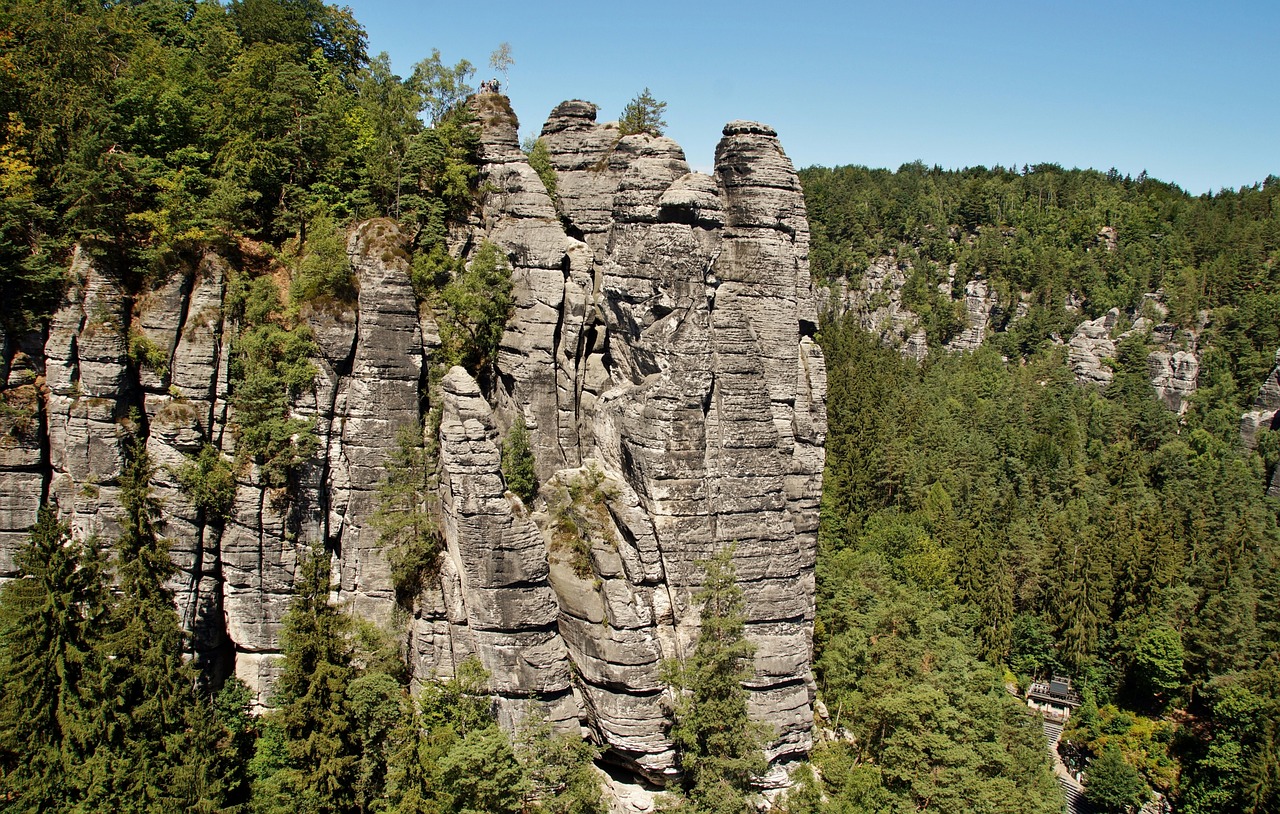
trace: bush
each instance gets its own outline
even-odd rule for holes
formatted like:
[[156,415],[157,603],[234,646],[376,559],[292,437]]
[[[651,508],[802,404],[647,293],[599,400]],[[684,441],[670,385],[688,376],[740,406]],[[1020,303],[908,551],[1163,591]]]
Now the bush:
[[355,302],[358,292],[357,281],[346,253],[346,236],[332,219],[326,216],[319,216],[308,222],[306,242],[301,249],[290,291],[290,298],[295,303],[308,302],[324,298],[346,303]]
[[140,369],[144,367],[151,369],[162,379],[167,375],[169,359],[167,353],[153,342],[144,332],[135,327],[130,329],[128,339],[128,354],[135,367]]
[[232,469],[217,448],[210,444],[205,444],[197,454],[190,457],[174,474],[181,488],[191,499],[196,508],[207,517],[225,521],[229,516],[233,506],[236,486]]
[[554,205],[558,209],[560,205],[560,201],[558,193],[558,177],[555,170],[550,161],[550,154],[545,142],[541,139],[536,139],[527,152],[527,156],[530,167],[537,173]]
[[502,446],[502,471],[508,489],[517,495],[527,504],[533,500],[538,490],[538,482],[535,466],[535,459],[530,446],[530,438],[523,416],[518,416]]

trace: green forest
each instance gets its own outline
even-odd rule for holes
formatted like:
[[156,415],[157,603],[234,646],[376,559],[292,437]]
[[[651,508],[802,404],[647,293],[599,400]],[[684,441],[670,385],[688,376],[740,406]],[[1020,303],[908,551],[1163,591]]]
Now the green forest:
[[[1062,810],[1039,723],[1015,696],[1032,678],[1068,674],[1084,697],[1063,738],[1072,768],[1092,769],[1091,799],[1099,811],[1127,811],[1159,792],[1180,813],[1280,811],[1280,503],[1264,494],[1280,458],[1280,433],[1261,431],[1256,450],[1243,447],[1238,426],[1280,350],[1280,178],[1199,198],[1153,178],[1044,166],[949,171],[915,162],[893,171],[851,167],[801,170],[812,231],[812,271],[818,284],[857,280],[872,260],[889,256],[911,268],[903,294],[935,347],[964,329],[963,286],[981,277],[1006,305],[983,349],[965,355],[935,351],[917,366],[832,311],[818,333],[829,372],[829,429],[820,536],[815,675],[829,731],[777,809],[797,813],[1054,812]],[[146,290],[172,263],[210,245],[239,261],[228,298],[240,329],[230,367],[243,444],[269,485],[285,485],[313,439],[285,405],[315,377],[300,306],[356,297],[341,235],[356,220],[390,217],[411,236],[414,291],[439,312],[446,360],[480,371],[494,355],[512,303],[500,256],[484,246],[466,269],[445,251],[446,230],[478,202],[478,141],[466,106],[474,66],[430,53],[403,79],[368,49],[352,12],[314,0],[0,0],[0,323],[9,337],[46,329],[76,245],[136,293]],[[23,576],[0,587],[0,812],[604,812],[593,746],[537,726],[511,735],[498,727],[478,662],[414,695],[395,642],[329,603],[330,560],[321,552],[303,562],[283,628],[283,670],[270,713],[254,715],[248,688],[233,679],[216,687],[184,656],[183,634],[167,582],[173,573],[144,444],[132,443],[120,490],[126,521],[118,540],[74,540],[52,511],[43,511],[18,564]],[[692,658],[669,669],[669,684],[683,690],[671,731],[687,775],[669,809],[722,814],[751,811],[763,733],[746,718],[742,602],[728,555],[706,563],[702,633]],[[1199,387],[1182,417],[1165,410],[1150,388],[1146,337],[1122,341],[1105,390],[1077,385],[1061,342],[1079,321],[1117,308],[1133,319],[1159,289],[1171,322],[1198,335]],[[406,442],[380,497],[399,590],[410,592],[436,551],[435,530],[399,508],[424,502],[423,449]],[[203,513],[226,515],[233,482],[214,450],[179,476]],[[506,478],[523,493],[535,490],[523,423],[509,440]],[[644,90],[634,132],[661,130],[665,106]],[[288,266],[293,280],[282,298],[268,272]],[[145,342],[133,343],[137,364],[151,364]]]
[[[1199,198],[1152,179],[1046,166],[946,171],[916,163],[891,171],[851,167],[802,170],[813,233],[814,277],[856,281],[872,257],[891,256],[913,266],[902,297],[928,323],[931,340],[943,340],[963,326],[957,303],[966,281],[981,275],[1006,303],[1021,295],[1031,306],[1023,317],[999,323],[983,348],[969,356],[935,351],[919,367],[863,332],[854,317],[830,316],[820,333],[830,375],[828,444],[819,569],[818,678],[828,708],[838,709],[855,740],[826,746],[815,755],[828,797],[853,811],[917,810],[943,792],[922,778],[952,777],[948,790],[970,784],[969,802],[946,810],[1033,810],[992,782],[993,765],[951,745],[997,729],[995,705],[973,725],[980,692],[1057,673],[1071,676],[1086,699],[1064,733],[1075,766],[1118,757],[1135,802],[1159,791],[1179,812],[1275,811],[1280,797],[1280,544],[1276,500],[1263,496],[1277,462],[1275,433],[1263,430],[1255,452],[1242,447],[1239,428],[1280,348],[1280,180]],[[1162,288],[1172,321],[1198,330],[1199,388],[1181,418],[1157,402],[1149,381],[1147,337],[1132,335],[1118,346],[1113,381],[1103,390],[1076,384],[1061,341],[1079,321],[1117,308],[1135,317],[1155,290]],[[937,291],[952,262],[959,267],[952,298]],[[1068,292],[1083,294],[1083,314],[1064,308]],[[1126,810],[1127,804],[1098,796],[1099,810]],[[1098,237],[1108,225],[1118,238],[1110,249]],[[1017,739],[995,736],[1010,751]],[[886,671],[886,658],[906,663]]]

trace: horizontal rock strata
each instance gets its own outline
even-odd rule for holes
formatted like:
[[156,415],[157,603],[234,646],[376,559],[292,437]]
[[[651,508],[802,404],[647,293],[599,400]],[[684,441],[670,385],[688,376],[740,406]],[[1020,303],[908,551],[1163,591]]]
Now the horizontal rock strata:
[[[300,556],[309,548],[332,554],[335,598],[351,611],[384,627],[402,626],[410,668],[419,681],[449,676],[469,657],[483,665],[505,726],[535,715],[571,732],[583,725],[617,763],[661,782],[676,773],[663,664],[690,655],[698,634],[702,559],[731,546],[755,653],[747,686],[752,714],[771,726],[770,758],[805,753],[811,746],[813,575],[825,432],[825,374],[808,265],[809,234],[799,181],[773,130],[755,122],[726,125],[711,176],[691,171],[678,144],[660,136],[622,134],[587,102],[565,102],[552,113],[541,133],[557,178],[554,200],[517,145],[516,121],[505,99],[489,94],[473,102],[481,125],[481,209],[449,239],[461,253],[494,243],[510,264],[515,305],[493,368],[478,380],[461,367],[431,377],[440,336],[432,313],[414,297],[407,252],[410,236],[389,220],[366,221],[351,232],[346,249],[359,294],[354,302],[305,303],[298,314],[314,346],[315,382],[289,405],[289,416],[307,422],[316,449],[284,489],[251,464],[237,463],[229,510],[216,518],[184,492],[178,472],[203,450],[233,464],[240,428],[233,402],[232,358],[241,328],[231,306],[256,258],[251,247],[191,255],[146,291],[130,292],[86,254],[76,253],[65,299],[42,337],[4,337],[0,364],[0,579],[15,574],[14,557],[43,500],[54,503],[78,536],[111,540],[118,532],[118,491],[131,437],[139,437],[156,466],[153,483],[178,572],[171,584],[197,660],[216,675],[234,671],[266,705],[278,670],[280,634]],[[433,431],[441,553],[416,597],[399,595],[374,521],[380,484],[401,436]],[[529,506],[508,490],[501,471],[501,443],[518,416],[527,425],[543,491]],[[566,512],[580,520],[574,539],[566,538]]]

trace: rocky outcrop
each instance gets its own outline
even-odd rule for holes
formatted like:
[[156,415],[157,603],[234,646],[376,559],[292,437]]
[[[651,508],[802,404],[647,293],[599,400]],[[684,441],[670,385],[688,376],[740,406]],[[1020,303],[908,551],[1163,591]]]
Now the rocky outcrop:
[[[1154,324],[1145,317],[1138,317],[1126,331],[1118,331],[1122,318],[1121,311],[1113,308],[1100,318],[1079,323],[1068,344],[1068,360],[1079,383],[1103,386],[1109,384],[1114,376],[1112,362],[1116,356],[1118,343],[1131,336],[1143,336],[1149,346],[1147,361],[1148,374],[1154,393],[1171,412],[1179,415],[1187,409],[1187,399],[1196,391],[1199,369],[1199,358],[1195,350],[1196,332],[1181,330],[1171,323]],[[1160,305],[1157,297],[1153,302]]]
[[1245,413],[1241,421],[1241,431],[1242,439],[1248,448],[1255,448],[1257,444],[1257,436],[1260,431],[1274,429],[1276,424],[1276,417],[1280,410],[1280,351],[1277,351],[1275,366],[1264,381],[1254,402],[1253,409]]
[[[1118,308],[1100,317],[1079,322],[1066,342],[1068,363],[1079,383],[1103,387],[1111,382],[1118,341],[1139,332],[1149,339],[1148,371],[1154,393],[1173,413],[1184,413],[1188,399],[1196,390],[1199,371],[1196,330],[1182,330],[1171,324],[1138,317],[1127,330],[1120,331],[1121,324],[1127,321]],[[903,305],[903,290],[912,271],[911,265],[888,256],[873,259],[854,282],[841,278],[828,283],[827,298],[819,302],[834,315],[854,315],[864,330],[877,336],[882,345],[895,348],[906,357],[920,362],[929,354],[929,340],[918,315]],[[953,263],[946,280],[938,284],[938,292],[964,308],[964,327],[941,346],[951,352],[975,352],[996,330],[1003,330],[1029,313],[1028,294],[1020,294],[1014,302],[1002,303],[982,277],[966,281],[962,295],[956,296],[957,270]],[[1162,320],[1167,314],[1161,292],[1144,295],[1142,311]],[[1275,413],[1261,409],[1245,416],[1242,432],[1248,442],[1261,422],[1268,421]],[[1115,229],[1106,226],[1099,234],[1099,245],[1108,251],[1114,249]],[[1066,313],[1080,313],[1084,300],[1070,293],[1063,304]]]
[[[904,305],[902,291],[912,270],[910,263],[890,257],[880,257],[872,260],[856,282],[838,279],[830,284],[828,301],[820,304],[838,314],[855,314],[865,331],[877,335],[882,345],[896,348],[905,356],[919,362],[927,356],[929,348],[927,338],[919,316]],[[964,327],[943,346],[952,352],[972,352],[982,345],[991,323],[1000,313],[1001,305],[982,278],[965,282],[963,297]],[[952,298],[957,271],[954,264],[948,270],[948,279],[937,286],[943,296]]]
[[[515,306],[492,369],[478,380],[459,367],[433,378],[440,331],[411,288],[408,236],[387,219],[354,228],[346,247],[359,296],[304,304],[298,313],[314,344],[315,380],[288,408],[317,442],[287,487],[236,455],[241,427],[233,405],[237,291],[268,262],[250,247],[193,255],[145,291],[129,291],[84,254],[76,254],[64,303],[39,341],[4,336],[0,452],[0,577],[14,575],[13,557],[43,500],[55,505],[77,534],[110,541],[117,532],[119,480],[134,437],[146,445],[178,573],[172,586],[197,659],[215,675],[234,670],[266,705],[278,670],[279,637],[299,558],[309,548],[333,557],[335,599],[365,619],[400,630],[416,680],[449,675],[468,657],[484,665],[502,722],[513,727],[531,714],[572,732],[583,726],[619,766],[661,782],[676,772],[662,664],[690,653],[698,633],[702,559],[731,546],[756,654],[748,686],[752,714],[772,727],[770,758],[804,753],[810,748],[815,551],[825,436],[825,374],[808,265],[809,234],[799,181],[772,128],[749,121],[726,125],[712,176],[692,172],[675,142],[595,122],[595,105],[568,101],[551,113],[542,135],[556,173],[557,203],[518,150],[515,116],[504,98],[488,93],[473,102],[481,125],[481,207],[449,240],[464,255],[494,243],[510,265]],[[399,595],[373,519],[387,463],[404,432],[418,433],[433,430],[442,552],[416,596]],[[501,441],[519,416],[528,428],[543,489],[530,506],[508,491],[501,472]],[[217,456],[235,472],[229,511],[220,516],[185,493],[181,473],[198,454]],[[270,278],[284,291],[288,272],[277,267]]]
[[[501,246],[512,262],[518,313],[503,342],[499,414],[509,421],[519,412],[530,428],[541,472],[557,489],[600,471],[595,499],[604,509],[588,540],[589,562],[576,570],[552,553],[550,577],[560,605],[558,627],[569,652],[586,720],[612,753],[657,780],[674,769],[659,665],[688,651],[696,635],[701,560],[730,543],[748,602],[749,634],[759,647],[751,697],[755,714],[777,727],[771,755],[805,752],[809,746],[809,666],[817,503],[823,459],[825,371],[815,343],[816,311],[807,269],[808,232],[798,180],[770,128],[746,121],[729,124],[718,149],[715,177],[692,173],[674,141],[643,135],[619,137],[615,126],[595,124],[595,106],[571,101],[555,109],[541,133],[557,173],[558,221],[529,206],[542,184],[520,164],[485,168],[507,180],[484,204],[485,237]],[[544,536],[555,546],[555,517],[543,516]]]
[[888,257],[880,257],[871,262],[858,280],[852,283],[842,278],[832,284],[830,308],[840,314],[855,314],[863,330],[878,336],[880,343],[890,347],[912,347],[910,352],[904,350],[904,354],[921,361],[927,353],[927,344],[919,355],[916,344],[907,337],[914,337],[919,321],[919,316],[902,305],[902,291],[911,267]]
[[[989,324],[998,313],[998,305],[985,280],[975,279],[966,283],[963,299],[965,315],[965,328],[946,343],[947,350],[959,352],[972,352],[978,349],[985,340]],[[949,294],[951,286],[947,284],[945,293]]]
[[1077,380],[1082,383],[1101,385],[1109,384],[1115,375],[1109,363],[1116,355],[1116,341],[1110,336],[1120,319],[1119,309],[1113,309],[1106,314],[1094,320],[1081,322],[1074,331],[1068,343],[1068,362]]

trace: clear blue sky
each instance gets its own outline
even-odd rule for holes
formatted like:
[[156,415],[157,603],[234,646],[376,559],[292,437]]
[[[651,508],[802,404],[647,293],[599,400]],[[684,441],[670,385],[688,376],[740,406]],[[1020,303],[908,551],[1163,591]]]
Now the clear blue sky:
[[796,166],[855,164],[893,168],[916,159],[946,167],[1047,162],[1152,175],[1196,193],[1246,185],[1280,173],[1280,2],[1145,2],[911,2],[841,3],[696,0],[617,3],[609,0],[556,2],[350,0],[354,13],[368,31],[370,54],[385,50],[402,76],[436,47],[449,64],[465,57],[479,67],[476,82],[491,75],[488,56],[502,41],[510,42],[515,60],[508,89],[524,135],[536,135],[550,110],[563,99],[582,98],[600,105],[600,120],[616,119],[626,102],[647,86],[667,107],[668,130],[696,169],[709,170],[722,125],[733,119],[754,119],[774,126]]

